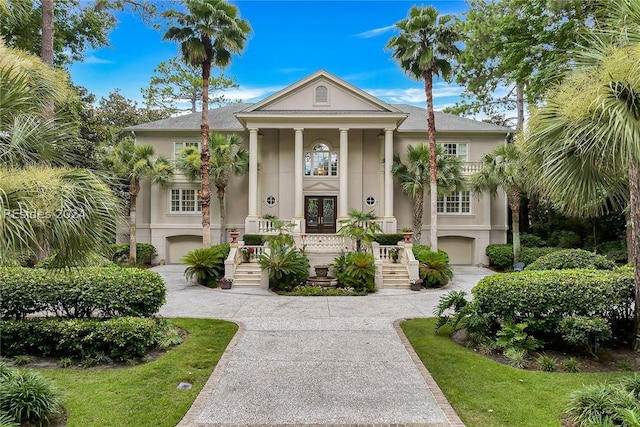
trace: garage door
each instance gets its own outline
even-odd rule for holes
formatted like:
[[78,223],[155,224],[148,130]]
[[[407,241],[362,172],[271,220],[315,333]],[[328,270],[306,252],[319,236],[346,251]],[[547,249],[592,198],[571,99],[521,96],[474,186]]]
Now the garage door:
[[197,236],[185,235],[183,236],[174,236],[167,238],[168,248],[168,259],[166,263],[179,264],[182,257],[187,253],[195,249],[202,247],[202,236]]
[[448,253],[451,264],[468,265],[473,264],[473,245],[474,239],[470,238],[449,236],[447,237],[440,237],[438,240],[438,248]]

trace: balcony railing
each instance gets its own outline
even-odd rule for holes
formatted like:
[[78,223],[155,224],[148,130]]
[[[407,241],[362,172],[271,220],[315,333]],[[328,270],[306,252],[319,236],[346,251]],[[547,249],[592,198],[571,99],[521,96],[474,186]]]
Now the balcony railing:
[[480,171],[482,167],[482,162],[463,162],[462,165],[462,170],[463,174],[472,174]]

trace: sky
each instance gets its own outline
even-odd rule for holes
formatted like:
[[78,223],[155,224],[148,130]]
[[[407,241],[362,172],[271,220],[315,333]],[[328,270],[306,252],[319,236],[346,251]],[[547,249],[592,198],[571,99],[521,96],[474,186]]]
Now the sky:
[[[249,21],[252,28],[244,53],[234,56],[232,63],[224,71],[225,75],[234,77],[240,87],[225,91],[226,98],[256,102],[322,69],[375,96],[388,103],[402,103],[425,107],[424,83],[412,79],[402,71],[385,46],[394,33],[394,24],[407,16],[415,1],[390,0],[335,1],[315,0],[311,1],[237,0],[232,2],[239,8],[240,16]],[[119,88],[123,95],[141,103],[142,98],[140,89],[147,86],[154,70],[160,62],[169,60],[179,54],[179,44],[162,40],[164,29],[156,30],[141,22],[137,16],[128,11],[117,14],[119,23],[110,35],[110,47],[89,51],[82,63],[75,63],[69,69],[74,84],[83,86],[100,98]],[[459,85],[436,81],[434,87],[434,103],[437,110],[456,103],[462,90]],[[459,15],[467,8],[465,2],[456,0],[424,2],[433,6],[442,14],[451,13]]]

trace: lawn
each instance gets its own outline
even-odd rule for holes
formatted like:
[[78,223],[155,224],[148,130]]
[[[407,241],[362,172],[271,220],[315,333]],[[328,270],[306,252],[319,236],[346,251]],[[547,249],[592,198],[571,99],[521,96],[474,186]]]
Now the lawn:
[[[153,362],[142,365],[122,368],[88,369],[41,369],[37,371],[53,381],[61,396],[68,415],[68,427],[117,427],[150,427],[175,426],[184,415],[207,380],[237,329],[236,324],[218,320],[192,319],[173,319],[172,323],[187,331],[190,335],[184,342]],[[193,384],[192,390],[178,390],[177,386],[182,380]]]
[[533,371],[527,371],[509,367],[474,353],[455,343],[444,333],[438,335],[434,333],[436,319],[414,319],[402,323],[401,327],[425,366],[430,372],[462,420],[470,427],[514,426],[523,427],[559,426],[561,414],[568,400],[569,394],[587,384],[612,380],[625,375],[624,373],[569,373]]

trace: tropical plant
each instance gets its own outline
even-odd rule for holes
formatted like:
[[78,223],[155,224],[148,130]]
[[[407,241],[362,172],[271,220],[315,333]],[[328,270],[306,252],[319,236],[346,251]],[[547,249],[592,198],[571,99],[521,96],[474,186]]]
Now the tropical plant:
[[529,351],[533,350],[539,346],[535,338],[529,335],[525,330],[529,324],[525,323],[515,323],[505,322],[501,327],[501,328],[496,334],[496,345],[498,348],[509,349],[511,348],[519,350]]
[[[414,200],[414,209],[413,228],[403,228],[411,231],[415,230],[414,238],[416,243],[420,243],[424,205],[424,194],[425,190],[429,191],[430,170],[430,154],[428,146],[421,144],[416,146],[408,145],[407,150],[407,164],[403,163],[399,154],[394,152],[392,171],[394,177],[400,183],[402,190]],[[437,194],[432,196],[431,199],[453,192],[462,191],[465,184],[462,174],[462,163],[457,157],[445,156],[443,145],[437,145],[436,150],[437,185]]]
[[338,259],[334,261],[334,265],[338,265],[338,269],[335,270],[339,285],[346,288],[352,288],[357,291],[375,292],[375,276],[376,272],[375,261],[372,254],[361,252],[350,252],[344,256],[344,261]]
[[229,251],[229,244],[223,244],[205,248],[198,248],[186,254],[180,261],[187,266],[184,273],[188,280],[196,279],[199,284],[207,284],[216,280],[224,274],[224,261]]
[[576,66],[561,83],[547,93],[546,101],[531,118],[527,143],[531,161],[538,172],[540,185],[564,212],[578,215],[595,216],[611,208],[620,208],[628,202],[630,223],[630,254],[635,266],[635,333],[634,348],[640,347],[640,256],[640,128],[637,124],[640,108],[640,64],[637,59],[640,55],[640,34],[637,29],[640,22],[640,3],[626,0],[612,0],[607,7],[607,16],[601,23],[600,30],[587,37],[576,62]]
[[[460,52],[456,45],[462,38],[456,26],[456,18],[452,15],[440,15],[433,6],[421,7],[414,6],[410,9],[408,17],[396,23],[396,28],[401,32],[396,36],[392,37],[387,44],[387,48],[393,50],[392,56],[397,59],[402,69],[412,77],[424,81],[427,104],[427,117],[429,141],[430,187],[430,218],[431,222],[430,243],[432,249],[437,250],[437,185],[436,127],[433,100],[433,77],[442,76],[446,81],[450,81],[452,74],[451,60]],[[420,233],[419,229],[414,227],[416,233]]]
[[[616,426],[637,425],[635,424],[624,424],[620,416],[627,410],[638,411],[640,408],[640,402],[619,383],[610,383],[608,384],[594,384],[585,386],[581,389],[571,393],[569,403],[565,409],[565,415],[572,424],[581,427],[585,427],[595,425],[607,425]],[[597,420],[602,424],[595,424],[593,420]]]
[[157,184],[163,187],[167,187],[173,174],[173,169],[168,160],[161,156],[156,158],[153,146],[149,145],[138,145],[130,138],[125,138],[110,150],[105,159],[105,166],[110,170],[120,179],[128,185],[129,201],[129,231],[130,237],[129,248],[129,263],[134,266],[137,262],[136,244],[137,240],[137,199],[140,189],[141,180],[148,178],[152,184]]
[[5,412],[18,423],[29,422],[39,423],[48,421],[49,417],[56,414],[60,411],[59,399],[51,383],[43,377],[37,372],[18,370],[15,374],[8,377],[0,378],[0,411]]
[[556,368],[557,359],[551,356],[545,355],[544,354],[539,356],[536,360],[537,361],[539,365],[541,370],[545,372],[553,372],[557,369]]
[[524,158],[518,145],[513,143],[499,146],[489,153],[483,156],[481,170],[471,176],[471,186],[474,192],[485,192],[496,193],[498,188],[502,188],[507,194],[507,203],[512,214],[513,264],[518,263],[521,250],[519,228],[519,222],[520,200],[525,191],[526,178],[524,172]]
[[304,282],[309,275],[309,261],[306,255],[293,247],[282,245],[274,245],[265,253],[259,255],[258,260],[262,269],[267,271],[269,276],[270,287],[277,291],[290,291],[296,286]]
[[342,225],[338,231],[339,234],[349,237],[356,241],[356,251],[361,251],[363,247],[363,241],[366,245],[371,242],[377,233],[383,232],[380,226],[375,220],[378,219],[372,211],[365,213],[354,208],[348,213],[348,217],[339,221]]
[[416,251],[414,253],[419,263],[419,271],[420,275],[423,279],[425,286],[431,288],[444,286],[452,279],[454,274],[449,262],[449,258],[447,254],[441,251],[434,252],[430,251]]
[[186,13],[179,10],[171,9],[163,13],[164,17],[169,19],[173,25],[165,32],[164,39],[179,41],[183,60],[188,64],[201,67],[203,84],[202,97],[201,132],[201,160],[201,188],[200,199],[202,210],[203,246],[211,246],[210,219],[210,204],[211,200],[210,181],[210,171],[206,160],[211,157],[209,142],[209,118],[208,114],[209,92],[209,82],[212,66],[218,66],[223,67],[229,64],[233,53],[240,53],[244,48],[247,36],[251,29],[248,22],[240,18],[237,7],[222,0],[185,0]]
[[[210,154],[208,171],[211,182],[216,188],[216,196],[219,202],[220,230],[219,240],[222,244],[226,239],[224,231],[226,227],[226,190],[231,174],[243,175],[248,172],[249,153],[242,145],[242,140],[235,134],[225,136],[212,132],[209,136]],[[178,168],[184,171],[191,181],[202,177],[201,154],[195,147],[185,147],[181,152],[177,162]]]

